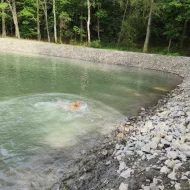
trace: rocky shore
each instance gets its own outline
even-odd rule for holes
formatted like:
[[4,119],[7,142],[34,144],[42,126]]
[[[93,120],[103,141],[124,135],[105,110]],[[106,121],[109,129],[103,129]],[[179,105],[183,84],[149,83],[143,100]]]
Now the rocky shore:
[[190,89],[187,81],[185,81],[160,101],[158,103],[155,107],[148,109],[142,109],[138,116],[127,118],[124,124],[118,127],[112,136],[105,138],[105,141],[99,146],[88,152],[70,166],[70,172],[65,175],[62,179],[51,188],[51,190],[108,190],[181,190],[190,190]]

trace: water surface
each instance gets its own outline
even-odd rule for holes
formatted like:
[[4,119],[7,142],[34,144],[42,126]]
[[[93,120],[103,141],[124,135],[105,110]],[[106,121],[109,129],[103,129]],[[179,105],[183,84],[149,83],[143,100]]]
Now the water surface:
[[[35,188],[38,189],[44,189],[54,182],[58,177],[64,173],[64,166],[74,155],[73,149],[79,145],[85,146],[90,143],[99,136],[108,132],[119,124],[126,115],[136,114],[140,108],[151,104],[159,98],[174,88],[181,80],[179,77],[166,73],[130,68],[119,66],[101,64],[44,56],[40,56],[27,54],[0,52],[0,155],[0,189],[14,190]],[[74,109],[58,106],[72,103],[78,100],[82,101],[82,105],[80,109]]]

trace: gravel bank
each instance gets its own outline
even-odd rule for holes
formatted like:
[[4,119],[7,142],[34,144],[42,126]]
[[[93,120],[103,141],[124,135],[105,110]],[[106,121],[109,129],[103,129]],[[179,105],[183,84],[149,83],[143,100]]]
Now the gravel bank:
[[97,147],[83,154],[80,159],[76,160],[69,166],[70,172],[64,175],[62,179],[51,188],[51,190],[136,190],[140,189],[149,190],[190,190],[190,78],[189,74],[190,70],[190,58],[184,57],[171,57],[145,54],[103,50],[70,46],[60,46],[52,44],[31,41],[8,39],[0,38],[0,50],[8,50],[35,53],[39,54],[87,60],[98,62],[113,64],[120,64],[130,66],[153,69],[174,73],[184,77],[183,82],[174,90],[164,98],[158,102],[157,106],[146,110],[142,109],[138,116],[126,118],[126,122],[108,137]]

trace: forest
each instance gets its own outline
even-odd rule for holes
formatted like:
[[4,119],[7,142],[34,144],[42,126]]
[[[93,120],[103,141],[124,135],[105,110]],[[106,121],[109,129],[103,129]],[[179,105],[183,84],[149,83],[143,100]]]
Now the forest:
[[96,48],[101,48],[144,52],[173,55],[181,55],[190,56],[190,50],[190,0],[1,0],[0,7],[0,25],[2,38],[6,36],[27,39],[56,43],[88,46]]

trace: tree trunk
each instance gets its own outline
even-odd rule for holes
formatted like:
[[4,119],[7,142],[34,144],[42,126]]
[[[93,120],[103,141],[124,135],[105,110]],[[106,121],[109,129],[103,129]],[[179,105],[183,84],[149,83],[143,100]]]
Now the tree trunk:
[[50,38],[49,29],[48,19],[47,10],[47,4],[46,0],[44,0],[44,12],[45,16],[46,28],[47,34],[48,42],[50,42]]
[[100,40],[100,25],[99,18],[97,18],[97,27],[98,37],[99,42]]
[[91,47],[91,41],[90,30],[90,26],[91,14],[90,10],[91,6],[90,0],[87,0],[88,10],[88,14],[87,27],[88,41],[88,46]]
[[[2,37],[5,37],[6,35],[6,30],[5,17],[5,11],[6,10],[2,9]],[[1,0],[1,3],[4,3],[4,0]]]
[[60,28],[59,35],[59,41],[61,45],[62,43],[62,35],[63,37],[62,24],[60,19],[60,26],[59,24]]
[[53,0],[53,8],[54,22],[54,38],[56,44],[57,42],[57,34],[56,21],[56,13],[55,0]]
[[180,43],[180,47],[182,50],[183,46],[185,37],[187,28],[188,20],[186,19],[184,23],[184,26],[181,39]]
[[12,6],[10,0],[7,0],[7,1],[9,5],[9,7],[11,11],[13,17],[13,21],[15,26],[15,35],[19,40],[20,38],[20,34],[19,29],[17,16],[16,7],[15,0],[12,0]]
[[151,0],[150,10],[148,20],[147,29],[146,36],[143,49],[143,52],[146,53],[148,52],[149,41],[150,37],[151,28],[152,16],[152,12],[154,0]]
[[81,10],[80,26],[80,43],[84,42],[83,41],[83,32],[82,34],[83,30],[83,20],[82,15],[83,15]]
[[170,49],[172,41],[170,38],[168,46],[167,55],[170,51]]
[[118,39],[118,46],[120,44],[121,38],[122,35],[124,22],[127,10],[129,0],[127,0],[126,3],[124,12],[122,22],[121,28]]
[[40,27],[40,23],[39,12],[39,0],[36,1],[37,5],[37,38],[39,42],[41,39]]

